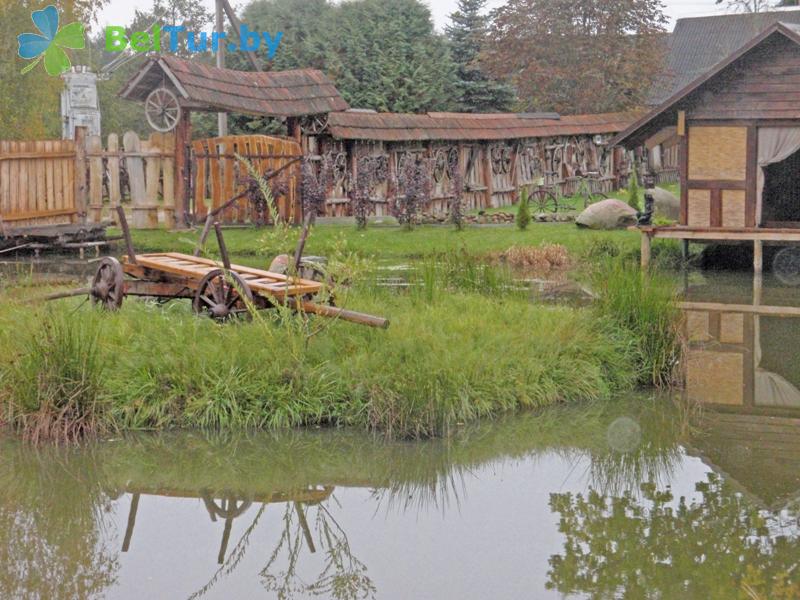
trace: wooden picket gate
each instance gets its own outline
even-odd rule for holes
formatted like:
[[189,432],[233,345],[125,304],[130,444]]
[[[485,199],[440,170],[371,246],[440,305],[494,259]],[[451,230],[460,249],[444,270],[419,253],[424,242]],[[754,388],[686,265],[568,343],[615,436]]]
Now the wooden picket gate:
[[23,227],[71,224],[77,222],[83,207],[79,206],[75,174],[76,150],[73,141],[46,140],[42,141],[0,141],[0,227],[6,229]]
[[[278,213],[281,219],[297,224],[302,222],[302,206],[298,191],[301,169],[299,160],[302,156],[300,145],[292,139],[258,135],[241,135],[210,138],[193,141],[192,146],[192,210],[196,222],[202,221],[208,212],[222,206],[245,188],[250,175],[246,166],[238,157],[245,158],[261,176],[280,170],[280,175],[270,182]],[[221,213],[219,221],[229,224],[241,224],[255,221],[260,217],[248,201],[244,200]],[[262,216],[269,222],[270,216],[268,211]]]

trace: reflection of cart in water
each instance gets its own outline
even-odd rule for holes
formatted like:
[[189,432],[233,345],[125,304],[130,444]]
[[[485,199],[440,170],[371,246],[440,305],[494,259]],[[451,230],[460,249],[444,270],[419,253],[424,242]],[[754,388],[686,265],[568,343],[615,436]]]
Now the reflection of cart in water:
[[322,486],[290,491],[274,492],[262,495],[250,496],[225,492],[221,493],[208,491],[199,492],[180,490],[149,489],[137,486],[125,491],[132,495],[122,547],[122,552],[127,552],[130,548],[141,496],[148,496],[193,499],[201,498],[212,522],[223,519],[225,524],[218,555],[218,563],[222,565],[224,561],[234,520],[247,512],[254,502],[262,505],[291,502],[296,512],[306,540],[312,553],[316,551],[302,505],[315,505],[329,498],[334,490],[334,486]]

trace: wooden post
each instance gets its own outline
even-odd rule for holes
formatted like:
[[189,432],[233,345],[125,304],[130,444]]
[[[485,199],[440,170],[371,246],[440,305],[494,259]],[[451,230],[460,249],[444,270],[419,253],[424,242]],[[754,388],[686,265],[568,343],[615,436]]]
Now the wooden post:
[[75,182],[74,186],[75,202],[75,207],[78,212],[79,218],[82,223],[86,221],[87,208],[86,157],[86,148],[87,128],[82,126],[75,127],[75,138],[74,142],[75,154]]
[[649,269],[651,258],[651,233],[643,231],[641,233],[641,267],[644,272]]
[[189,146],[191,142],[191,122],[190,111],[184,109],[175,131],[175,147],[174,151],[175,161],[174,197],[175,203],[175,227],[182,228],[187,226],[187,216],[189,209],[190,179],[190,151]]
[[484,176],[486,189],[485,194],[485,199],[484,208],[488,208],[492,206],[493,186],[493,176],[491,152],[491,148],[488,144],[483,147],[484,157]]
[[130,153],[125,158],[128,175],[131,200],[131,207],[133,214],[133,226],[138,229],[148,227],[147,214],[147,194],[143,161],[141,154],[141,143],[135,132],[129,131],[123,135],[123,145],[126,153]]
[[119,149],[119,140],[116,132],[108,135],[107,148],[109,155],[107,164],[109,176],[109,203],[112,210],[121,203],[120,170],[120,160],[118,155]]
[[163,186],[162,188],[163,200],[164,226],[168,229],[173,229],[175,226],[175,197],[174,170],[175,138],[174,134],[165,134],[162,138],[161,150],[163,157],[161,161],[162,169],[162,178]]
[[[222,1],[216,0],[215,5],[215,32],[224,32],[224,21]],[[218,122],[218,136],[223,137],[228,135],[228,117],[226,112],[217,112]],[[226,44],[220,40],[216,54],[216,67],[221,68],[225,68],[225,50]]]
[[229,256],[220,224],[219,222],[214,222],[214,227],[223,264],[226,271],[231,271],[231,265]]
[[127,257],[129,264],[137,264],[135,251],[133,245],[132,239],[123,206],[119,205],[116,207],[118,223],[123,232],[123,236],[125,241],[128,255]]
[[90,156],[88,157],[89,169],[89,210],[88,221],[99,224],[102,220],[103,198],[103,188],[102,184],[103,174],[102,141],[100,137],[96,135],[87,136],[86,143],[86,147]]
[[753,266],[753,270],[755,274],[761,274],[763,271],[763,240],[754,240],[754,249]]

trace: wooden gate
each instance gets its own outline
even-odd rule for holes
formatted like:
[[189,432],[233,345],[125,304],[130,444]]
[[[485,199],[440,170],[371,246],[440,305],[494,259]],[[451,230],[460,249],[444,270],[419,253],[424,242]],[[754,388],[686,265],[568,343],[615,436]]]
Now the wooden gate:
[[9,228],[76,223],[83,208],[78,206],[75,173],[76,151],[73,141],[45,140],[41,141],[0,141],[0,227]]
[[[298,191],[300,179],[302,155],[300,145],[292,139],[258,135],[217,137],[197,140],[192,143],[192,211],[196,221],[203,220],[208,212],[221,206],[245,189],[250,173],[239,157],[247,160],[259,174],[268,175],[280,170],[280,174],[269,182],[280,218],[294,223],[302,223],[302,205]],[[256,221],[258,216],[248,201],[242,200],[220,214],[220,221],[229,224],[242,224]],[[271,220],[268,210],[264,218]]]

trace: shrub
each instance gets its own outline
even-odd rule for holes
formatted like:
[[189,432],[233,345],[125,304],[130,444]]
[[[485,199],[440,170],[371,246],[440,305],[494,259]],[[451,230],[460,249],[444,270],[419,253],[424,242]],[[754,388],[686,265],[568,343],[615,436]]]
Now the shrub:
[[521,230],[526,230],[531,222],[531,218],[528,193],[527,188],[522,188],[516,217],[516,225]]
[[627,190],[627,204],[638,211],[641,211],[640,198],[640,188],[635,163],[632,163],[631,172],[629,176]]

